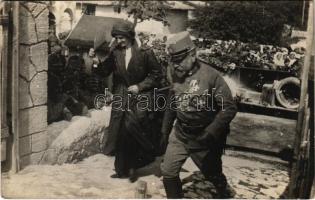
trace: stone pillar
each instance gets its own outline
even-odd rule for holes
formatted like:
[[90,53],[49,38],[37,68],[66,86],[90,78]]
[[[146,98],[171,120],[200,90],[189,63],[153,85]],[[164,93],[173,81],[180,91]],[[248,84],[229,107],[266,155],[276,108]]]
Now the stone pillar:
[[42,157],[44,152],[47,148],[47,87],[48,53],[48,14],[49,12],[47,3],[43,2],[27,2],[25,1],[20,3],[20,49],[19,84],[19,138],[19,145],[20,163],[21,169],[27,165],[40,163]]

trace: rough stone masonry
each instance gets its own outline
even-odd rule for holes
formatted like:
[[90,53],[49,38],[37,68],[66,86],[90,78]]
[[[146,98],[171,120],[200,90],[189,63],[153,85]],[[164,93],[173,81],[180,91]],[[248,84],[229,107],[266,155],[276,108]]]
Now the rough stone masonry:
[[47,2],[39,2],[20,2],[20,8],[19,19],[20,23],[19,40],[20,57],[19,76],[19,143],[20,165],[22,168],[30,164],[38,164],[43,154],[47,147],[47,81],[48,59],[48,16],[49,12]]

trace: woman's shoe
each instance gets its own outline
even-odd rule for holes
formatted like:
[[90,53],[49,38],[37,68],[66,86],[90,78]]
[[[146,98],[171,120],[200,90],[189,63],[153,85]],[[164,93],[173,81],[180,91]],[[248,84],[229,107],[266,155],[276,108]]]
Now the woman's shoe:
[[120,174],[114,173],[116,174],[113,174],[109,177],[114,178],[118,178],[122,179],[129,178],[127,177],[129,176]]
[[136,175],[135,168],[134,170],[133,168],[129,170],[129,181],[132,183],[136,182],[138,180],[138,176]]

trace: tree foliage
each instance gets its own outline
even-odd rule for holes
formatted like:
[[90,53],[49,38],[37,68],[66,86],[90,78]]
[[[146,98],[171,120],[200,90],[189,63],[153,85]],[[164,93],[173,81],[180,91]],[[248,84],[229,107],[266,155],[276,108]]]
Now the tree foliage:
[[138,25],[136,24],[145,20],[155,19],[153,20],[161,21],[164,25],[168,25],[168,23],[166,19],[166,13],[165,9],[167,8],[168,4],[168,2],[164,0],[157,1],[141,0],[134,1],[130,0],[120,0],[115,7],[115,11],[120,12],[122,8],[125,8],[128,15],[133,17],[134,19],[134,26]]
[[206,4],[206,6],[198,9],[194,12],[195,19],[191,20],[190,27],[194,30],[197,37],[201,37],[218,39],[229,40],[229,39],[238,40],[245,42],[256,42],[266,44],[273,44],[278,45],[281,43],[282,33],[285,23],[294,26],[301,26],[302,1],[211,1]]

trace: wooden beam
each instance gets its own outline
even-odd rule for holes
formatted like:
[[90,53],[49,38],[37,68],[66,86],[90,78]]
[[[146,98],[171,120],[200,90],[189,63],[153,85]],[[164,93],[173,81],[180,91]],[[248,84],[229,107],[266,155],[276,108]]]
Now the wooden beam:
[[298,169],[301,169],[301,171],[299,171],[300,175],[300,177],[298,181],[296,182],[300,182],[299,189],[299,198],[307,198],[305,196],[307,192],[307,186],[308,178],[310,177],[307,177],[308,171],[307,172],[308,164],[308,160],[309,158],[307,157],[308,153],[308,151],[307,153],[309,142],[308,137],[309,129],[310,109],[308,108],[305,113],[305,118],[304,118],[302,134],[302,139],[300,149],[300,155],[301,163],[298,165]]
[[313,179],[313,186],[311,190],[310,198],[308,199],[315,199],[315,186],[314,188],[315,184],[315,179]]
[[307,50],[301,75],[300,80],[301,78],[301,88],[300,101],[298,119],[296,129],[296,133],[294,145],[294,157],[293,161],[290,175],[289,192],[289,198],[300,198],[298,191],[299,191],[297,183],[299,177],[300,171],[299,173],[300,159],[299,161],[301,150],[301,145],[303,134],[302,136],[303,130],[303,124],[306,125],[303,123],[306,112],[307,106],[307,102],[305,101],[307,96],[308,86],[308,75],[310,67],[310,60],[313,41],[313,2],[309,2],[309,9],[307,35]]
[[12,154],[11,153],[12,157],[11,173],[17,173],[20,169],[19,160],[19,5],[20,7],[19,1],[14,1],[13,4],[13,13],[12,11],[13,17],[13,39],[12,43],[13,47],[12,60],[12,125],[13,141],[12,150],[11,148]]
[[8,77],[11,66],[9,68],[9,63],[11,63],[11,57],[9,53],[9,48],[11,44],[9,34],[9,28],[10,21],[9,14],[11,9],[10,2],[1,2],[0,7],[2,16],[1,17],[6,16],[8,21],[1,25],[2,29],[2,32],[0,36],[1,44],[1,59],[0,63],[1,67],[1,99],[0,97],[1,112],[0,116],[1,120],[1,161],[4,161],[1,166],[4,172],[11,168],[12,159],[11,161],[11,151],[10,151],[12,143],[11,140],[12,140],[9,128],[9,122],[7,119],[8,110],[10,112],[11,108],[8,108],[8,96],[10,93],[8,90],[8,81],[12,78]]
[[305,4],[306,4],[305,0],[303,0],[302,14],[301,22],[301,26],[303,26],[304,22],[305,12]]
[[9,21],[9,20],[8,16],[0,16],[0,25],[4,26],[8,25]]
[[[2,129],[8,129],[7,124],[7,83],[8,79],[7,75],[8,63],[8,26],[2,26],[2,33],[0,40],[1,47],[0,51],[1,51],[0,55],[1,63],[0,61],[1,73],[1,93],[0,91],[1,96],[0,100],[1,110],[0,119],[1,117],[1,131],[2,131],[4,130]],[[8,131],[6,131],[7,134],[3,134],[2,132],[1,133],[1,138],[8,137]],[[6,11],[4,6],[3,11],[3,12],[6,16]],[[7,20],[9,20],[7,15]]]

